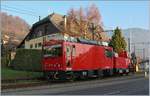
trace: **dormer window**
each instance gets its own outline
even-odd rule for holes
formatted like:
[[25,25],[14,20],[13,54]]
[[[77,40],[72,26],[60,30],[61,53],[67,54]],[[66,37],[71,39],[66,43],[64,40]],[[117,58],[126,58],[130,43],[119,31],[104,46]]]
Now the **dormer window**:
[[42,36],[42,31],[40,29],[38,32],[38,37]]

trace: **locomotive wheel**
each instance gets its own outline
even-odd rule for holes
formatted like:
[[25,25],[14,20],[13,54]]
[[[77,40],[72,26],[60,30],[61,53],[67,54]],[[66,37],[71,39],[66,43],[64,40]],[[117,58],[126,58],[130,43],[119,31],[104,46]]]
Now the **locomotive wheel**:
[[74,75],[72,74],[68,74],[70,75],[67,75],[66,79],[72,81],[74,80]]
[[67,75],[65,76],[67,80],[74,80],[75,76],[74,76],[73,72],[69,72],[65,74]]
[[53,77],[54,77],[55,80],[58,80],[59,79],[59,75],[58,72],[56,72]]
[[50,74],[48,72],[44,72],[43,74],[45,79],[49,81],[51,78]]
[[46,80],[50,82],[54,80],[54,78],[50,75],[48,75],[44,78],[46,78]]

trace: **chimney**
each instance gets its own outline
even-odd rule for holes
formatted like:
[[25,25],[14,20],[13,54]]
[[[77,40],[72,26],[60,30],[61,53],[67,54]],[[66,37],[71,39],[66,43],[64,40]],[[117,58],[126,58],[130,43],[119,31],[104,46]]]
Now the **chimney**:
[[64,15],[64,29],[66,32],[66,28],[67,20],[66,15]]

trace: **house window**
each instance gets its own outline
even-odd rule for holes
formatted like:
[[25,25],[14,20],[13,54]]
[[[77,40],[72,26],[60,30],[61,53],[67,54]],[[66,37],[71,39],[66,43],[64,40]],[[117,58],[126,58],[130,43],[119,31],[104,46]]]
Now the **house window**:
[[33,48],[33,45],[31,43],[30,48]]
[[43,45],[40,43],[38,43],[38,47],[41,47]]
[[36,35],[35,33],[36,37],[34,38],[42,36],[42,30],[39,30],[38,28]]
[[34,33],[33,32],[31,39],[34,38],[36,38],[36,34]]
[[37,48],[37,42],[35,45],[35,48]]

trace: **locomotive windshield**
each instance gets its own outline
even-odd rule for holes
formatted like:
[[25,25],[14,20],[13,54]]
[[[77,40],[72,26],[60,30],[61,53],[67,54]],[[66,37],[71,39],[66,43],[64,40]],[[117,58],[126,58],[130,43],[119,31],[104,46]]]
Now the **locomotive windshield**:
[[62,46],[60,44],[58,45],[46,46],[44,49],[44,57],[50,57],[61,56],[62,54]]

